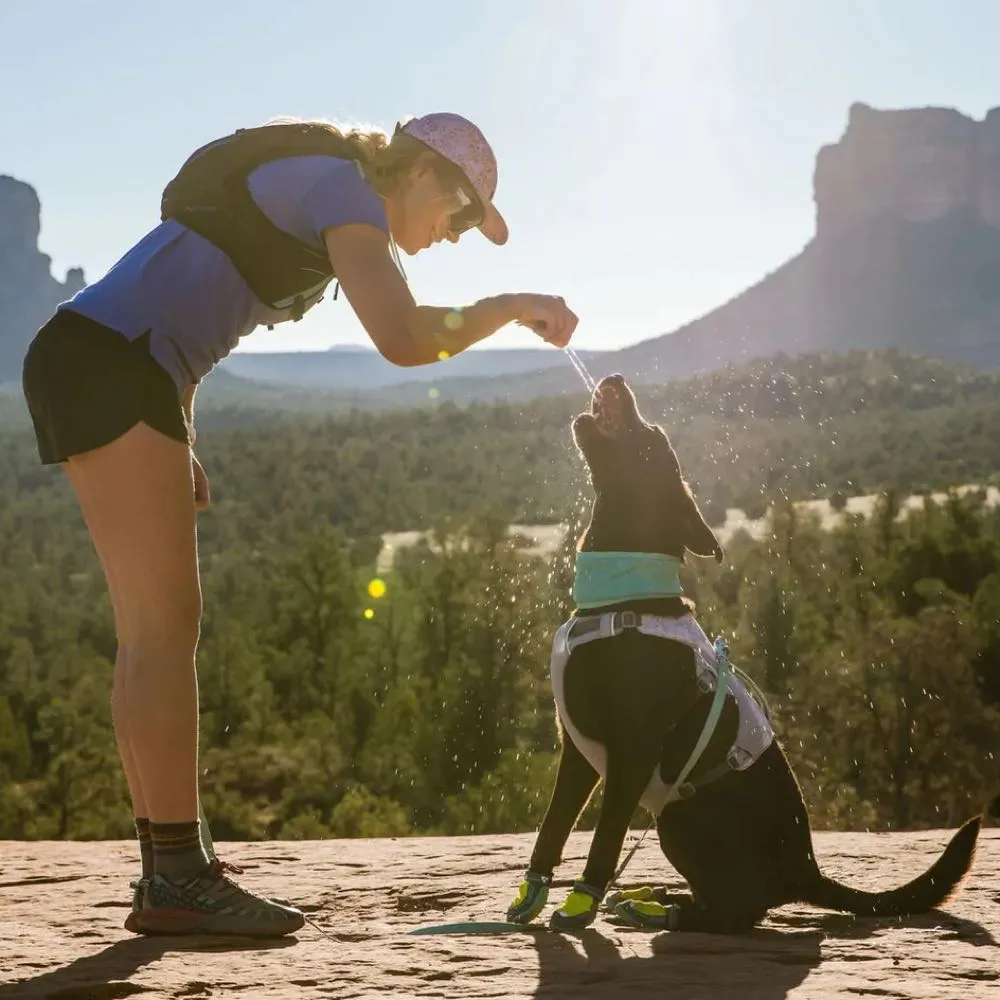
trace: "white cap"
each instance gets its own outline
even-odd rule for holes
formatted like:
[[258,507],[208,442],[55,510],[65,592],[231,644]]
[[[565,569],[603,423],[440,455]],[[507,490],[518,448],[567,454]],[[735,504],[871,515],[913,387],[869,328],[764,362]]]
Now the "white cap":
[[506,244],[509,234],[507,224],[493,203],[498,181],[498,169],[495,156],[483,133],[468,119],[453,113],[432,113],[410,120],[401,127],[401,131],[417,139],[459,168],[472,186],[483,205],[484,219],[478,228],[495,245]]

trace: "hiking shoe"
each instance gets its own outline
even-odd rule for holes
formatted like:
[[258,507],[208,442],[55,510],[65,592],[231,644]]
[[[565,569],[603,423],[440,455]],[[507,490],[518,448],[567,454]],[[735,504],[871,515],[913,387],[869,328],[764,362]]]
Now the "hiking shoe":
[[[243,868],[227,861],[223,861],[213,858],[218,864],[221,872],[225,873],[244,874]],[[260,897],[269,901],[290,908],[291,904],[288,899],[281,897],[268,897]]]
[[203,873],[183,882],[171,882],[156,874],[147,882],[135,923],[141,934],[185,934],[200,933],[263,937],[280,937],[300,929],[305,921],[303,913],[297,909],[254,894],[238,885],[228,874],[236,867],[214,860]]
[[138,934],[140,931],[137,922],[137,916],[142,907],[143,899],[148,879],[140,878],[129,883],[133,891],[131,910],[124,923],[124,928],[132,933]]
[[[131,910],[124,922],[124,928],[135,935],[141,933],[137,921],[138,914],[142,907],[145,888],[150,879],[142,877],[136,880],[130,881],[129,885],[133,890]],[[242,874],[244,870],[237,865],[224,861],[219,861],[220,871]],[[287,899],[280,897],[263,897],[270,901],[286,907],[291,905]]]

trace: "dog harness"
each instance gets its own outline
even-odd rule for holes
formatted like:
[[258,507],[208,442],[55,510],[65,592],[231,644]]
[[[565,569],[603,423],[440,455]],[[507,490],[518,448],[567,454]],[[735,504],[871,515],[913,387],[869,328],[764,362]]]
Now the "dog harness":
[[583,735],[569,716],[565,695],[565,671],[573,650],[582,644],[599,639],[614,638],[628,629],[685,644],[694,650],[698,684],[702,691],[716,691],[720,674],[739,709],[739,724],[736,738],[727,755],[725,762],[693,783],[686,781],[686,772],[697,762],[694,754],[676,782],[668,784],[662,780],[658,762],[639,802],[656,816],[671,802],[692,797],[698,787],[704,787],[732,770],[743,771],[756,762],[773,741],[774,734],[766,713],[739,676],[720,668],[719,651],[709,640],[693,615],[688,614],[675,618],[623,611],[571,618],[561,625],[553,638],[550,673],[553,695],[559,717],[567,734],[584,757],[603,779],[607,769],[607,750],[602,743]]

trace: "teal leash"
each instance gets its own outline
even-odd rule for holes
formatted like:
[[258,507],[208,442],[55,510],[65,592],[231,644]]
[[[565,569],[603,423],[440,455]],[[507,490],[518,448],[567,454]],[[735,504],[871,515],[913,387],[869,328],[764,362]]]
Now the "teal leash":
[[[717,727],[728,691],[728,681],[731,669],[728,651],[728,645],[720,635],[714,640],[713,647],[715,652],[717,669],[715,694],[699,738],[684,766],[679,773],[670,790],[668,802],[674,801],[678,791],[703,754]],[[610,882],[608,888],[617,884],[620,877],[642,843],[658,817],[653,816],[640,836],[628,853]]]

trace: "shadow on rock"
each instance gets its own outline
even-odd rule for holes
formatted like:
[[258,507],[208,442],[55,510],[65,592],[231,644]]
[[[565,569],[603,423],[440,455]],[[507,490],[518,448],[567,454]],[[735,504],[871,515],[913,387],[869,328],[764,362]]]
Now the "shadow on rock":
[[539,982],[535,998],[582,996],[604,998],[638,995],[651,990],[658,996],[672,989],[687,999],[733,997],[742,1000],[783,1000],[821,961],[820,946],[824,936],[820,931],[778,931],[765,928],[738,936],[661,932],[651,939],[652,956],[635,955],[632,946],[647,935],[642,932],[612,927],[603,932],[591,929],[576,935],[547,934],[536,938],[539,960]]
[[153,992],[153,988],[131,983],[127,981],[143,967],[157,961],[170,952],[203,952],[260,951],[293,946],[297,939],[293,937],[268,940],[206,936],[193,937],[139,937],[117,942],[97,953],[79,958],[60,968],[17,983],[0,987],[0,1000],[116,1000]]
[[990,931],[980,924],[940,911],[906,919],[857,918],[843,914],[810,915],[777,911],[770,917],[771,926],[733,936],[662,932],[651,939],[652,956],[636,955],[635,946],[646,934],[612,925],[602,930],[590,929],[577,935],[541,934],[534,939],[539,956],[539,984],[534,996],[538,999],[584,995],[597,998],[616,998],[649,988],[660,993],[673,988],[686,998],[730,998],[742,1000],[784,1000],[821,962],[821,944],[825,939],[861,940],[886,930],[902,927],[916,928],[981,947],[998,947]]
[[[922,929],[929,933],[946,931],[945,940],[960,940],[978,947],[998,947],[998,943],[989,930],[977,922],[957,917],[945,911],[933,911],[927,914],[902,919],[886,918],[858,918],[845,914],[831,914],[820,919],[808,921],[809,926],[819,927],[826,937],[846,939],[867,937],[879,931],[903,927]],[[794,922],[785,918],[780,922],[791,926]],[[806,922],[794,921],[802,925]]]

